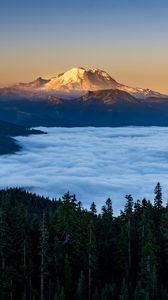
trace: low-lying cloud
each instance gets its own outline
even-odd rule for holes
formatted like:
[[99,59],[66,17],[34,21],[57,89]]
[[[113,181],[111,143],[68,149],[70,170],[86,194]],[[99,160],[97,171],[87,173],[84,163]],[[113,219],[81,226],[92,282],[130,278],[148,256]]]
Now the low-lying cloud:
[[131,193],[135,199],[146,197],[152,200],[154,196],[153,191],[157,181],[161,182],[163,189],[165,201],[167,201],[168,181],[168,128],[149,127],[103,128],[41,128],[49,133],[46,135],[37,135],[26,137],[18,137],[17,139],[23,148],[22,152],[12,155],[0,156],[0,188],[20,186],[32,191],[46,196],[58,198],[68,191],[76,194],[78,200],[82,201],[84,206],[89,207],[92,201],[96,202],[98,209],[103,205],[107,197],[111,197],[113,201],[113,205],[116,213],[122,208],[125,202],[124,196]]

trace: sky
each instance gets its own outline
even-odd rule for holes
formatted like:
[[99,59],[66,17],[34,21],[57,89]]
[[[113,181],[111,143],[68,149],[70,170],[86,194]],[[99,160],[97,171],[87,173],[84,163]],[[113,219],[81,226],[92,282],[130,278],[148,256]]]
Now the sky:
[[68,191],[73,194],[76,194],[78,201],[81,201],[85,207],[89,208],[94,200],[99,211],[104,204],[107,198],[111,196],[115,215],[124,208],[126,194],[132,194],[134,200],[146,198],[153,201],[154,197],[154,189],[159,179],[161,184],[163,193],[163,203],[167,204],[168,178],[168,141],[167,137],[168,133],[168,128],[160,127],[142,127],[138,127],[114,128],[95,128],[91,127],[79,128],[40,128],[49,134],[33,135],[26,137],[16,137],[23,148],[21,152],[11,155],[0,156],[0,188],[13,187],[19,186],[36,193],[52,198],[62,197]]
[[37,0],[6,0],[0,2],[0,86],[12,84],[18,82],[24,82],[31,81],[40,76],[47,78],[54,76],[71,68],[81,66],[85,68],[96,67],[105,70],[114,78],[120,82],[128,85],[146,88],[146,87],[166,93],[168,93],[168,61],[167,57],[168,49],[168,1],[164,0],[145,0],[138,1],[134,0],[70,0],[64,0],[60,1],[56,0],[41,1]]

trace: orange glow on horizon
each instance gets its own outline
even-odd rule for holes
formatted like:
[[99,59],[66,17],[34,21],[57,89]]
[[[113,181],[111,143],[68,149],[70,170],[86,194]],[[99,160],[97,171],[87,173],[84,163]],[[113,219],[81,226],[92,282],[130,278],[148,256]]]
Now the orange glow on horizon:
[[[115,66],[111,68],[106,66],[107,67],[98,66],[98,68],[108,72],[110,76],[120,83],[130,86],[134,87],[147,88],[163,93],[168,94],[168,86],[167,82],[168,74],[168,70],[164,71],[152,68],[150,71],[149,68],[146,72],[141,68],[138,73],[138,66],[136,69],[132,68],[126,68],[122,69],[121,66]],[[15,71],[15,68],[7,68],[5,72],[2,72],[2,68],[0,71],[0,87],[9,86],[21,82],[30,82],[34,80],[39,77],[41,77],[45,79],[49,79],[72,68],[77,64],[73,65],[70,65],[66,68],[56,67],[51,69],[50,73],[41,67],[36,70],[36,72],[32,72],[31,68],[25,68],[22,66]]]

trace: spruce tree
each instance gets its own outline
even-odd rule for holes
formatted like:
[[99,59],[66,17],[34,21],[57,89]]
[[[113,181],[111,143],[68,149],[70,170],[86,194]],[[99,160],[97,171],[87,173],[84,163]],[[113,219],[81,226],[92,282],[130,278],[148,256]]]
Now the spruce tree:
[[156,186],[154,191],[155,195],[154,202],[154,207],[159,211],[161,208],[162,210],[162,189],[160,183],[158,182]]
[[125,279],[123,279],[123,282],[122,287],[120,293],[119,300],[129,300],[128,289],[127,285],[126,284]]
[[97,288],[96,288],[93,294],[92,299],[93,300],[101,300],[100,295]]
[[64,289],[64,287],[61,287],[58,291],[54,299],[55,300],[66,300]]
[[101,300],[108,300],[115,299],[117,294],[116,291],[116,290],[115,286],[110,284],[106,284],[102,290],[101,296]]
[[71,267],[68,254],[66,254],[65,260],[64,275],[64,279],[65,295],[67,299],[69,297],[71,300],[72,286],[72,276]]
[[41,264],[40,281],[40,300],[44,300],[45,298],[44,294],[45,290],[45,278],[47,274],[48,260],[48,232],[45,213],[43,210],[43,213],[42,218],[40,232],[41,230],[41,241],[40,245],[41,251],[40,256],[41,254]]
[[95,202],[92,202],[91,207],[90,205],[90,210],[93,215],[96,215],[97,211]]
[[76,300],[80,299],[81,300],[87,300],[87,291],[85,279],[84,274],[81,270],[81,272],[79,278],[77,287],[75,296]]

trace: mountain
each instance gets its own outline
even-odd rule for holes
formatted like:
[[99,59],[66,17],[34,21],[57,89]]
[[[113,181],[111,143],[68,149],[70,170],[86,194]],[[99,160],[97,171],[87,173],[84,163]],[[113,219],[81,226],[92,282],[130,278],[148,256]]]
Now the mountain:
[[89,102],[94,100],[98,100],[105,105],[109,105],[125,103],[137,103],[138,101],[137,99],[130,94],[124,91],[116,89],[115,90],[109,89],[109,90],[88,91],[85,95],[81,96],[81,100],[84,102]]
[[0,120],[0,135],[12,136],[14,136],[12,137],[21,135],[22,136],[26,136],[32,134],[39,134],[43,133],[42,131],[34,129],[27,128],[23,126],[8,122]]
[[14,86],[17,88],[31,89],[35,89],[40,88],[42,87],[50,81],[51,80],[42,79],[44,78],[40,77],[35,80],[29,83],[20,83]]
[[86,70],[83,68],[74,68],[70,70],[51,79],[44,87],[45,90],[59,90],[66,91],[70,92],[75,90],[78,91],[83,91],[103,89],[109,89],[113,88],[114,89],[118,88],[119,84],[113,79],[105,72],[98,69],[90,69]]
[[106,90],[117,89],[128,93],[136,98],[144,99],[148,97],[158,97],[163,98],[167,96],[151,90],[149,89],[136,88],[125,85],[118,82],[114,79],[106,72],[102,70],[94,68],[87,70],[81,67],[77,67],[79,68],[74,68],[64,73],[57,75],[57,76],[47,80],[40,77],[33,81],[29,83],[20,83],[10,87],[0,89],[0,96],[18,97],[33,98],[44,98],[53,96],[70,97],[78,96],[83,95],[88,91]]
[[132,125],[137,126],[168,126],[168,98],[163,98],[151,97],[138,99],[126,92],[119,90],[110,90],[90,91],[81,96],[69,99],[56,96],[50,96],[45,98],[33,98],[32,101],[25,99],[11,98],[13,99],[0,99],[0,119],[29,127],[46,126],[69,127],[94,126],[99,127],[108,126],[112,127],[119,126],[128,126]]
[[6,88],[0,88],[0,119],[28,127],[43,126],[59,126],[64,127],[87,126],[126,126],[130,125],[143,126],[168,126],[168,96],[146,89],[134,88],[123,85],[119,83],[103,70],[95,69],[74,68],[53,78],[46,80],[40,77],[34,81],[27,83],[22,83]]
[[0,155],[10,154],[15,153],[20,150],[21,150],[21,146],[17,143],[15,139],[14,139],[9,136],[1,136],[0,134]]
[[41,134],[45,132],[39,131],[41,130],[30,129],[20,125],[14,124],[9,122],[1,121],[0,119],[0,155],[5,154],[15,153],[15,152],[20,150],[21,148],[21,147],[16,141],[13,137],[18,136],[27,136],[31,134]]
[[114,89],[118,89],[126,92],[132,95],[137,98],[156,97],[165,97],[157,92],[153,91],[149,89],[135,88],[124,85],[119,83],[115,80],[106,72],[99,69],[90,69],[86,70],[83,68],[74,68],[70,70],[53,78],[43,85],[43,90],[48,91],[61,91],[65,93],[70,93],[76,91],[90,91]]

